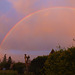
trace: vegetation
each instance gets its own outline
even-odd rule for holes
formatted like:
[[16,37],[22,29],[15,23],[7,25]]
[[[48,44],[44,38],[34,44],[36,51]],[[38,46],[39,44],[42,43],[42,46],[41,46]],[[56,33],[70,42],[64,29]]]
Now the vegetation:
[[11,71],[9,70],[3,71],[1,69],[0,74],[1,75],[17,75],[19,74],[15,71]]
[[24,74],[25,68],[25,64],[20,62],[16,63],[13,65],[13,70],[17,71],[19,74]]
[[12,59],[10,55],[7,61],[6,55],[5,53],[3,60],[0,64],[0,69],[1,69],[5,68],[6,70],[10,69],[11,63],[12,63]]
[[47,58],[49,56],[38,56],[38,57],[32,60],[31,63],[30,68],[30,72],[32,72],[36,75],[41,75],[41,71]]
[[13,58],[9,57],[7,62],[6,57],[6,56],[5,54],[3,60],[0,64],[1,69],[2,68],[6,68],[7,69],[3,71],[3,70],[0,71],[0,75],[20,75],[18,74],[23,75],[75,75],[75,47],[70,47],[72,48],[64,49],[66,50],[61,49],[57,51],[54,51],[52,48],[52,50],[48,56],[39,56],[31,61],[31,63],[29,67],[28,72],[26,72],[26,67],[25,63],[17,62],[19,63],[14,63],[11,71],[10,67],[12,63],[12,59]]
[[67,50],[60,49],[62,50],[57,51],[52,54],[50,53],[47,60],[46,59],[45,66],[43,67],[45,71],[45,75],[75,75],[75,47],[70,47],[72,48],[68,48]]

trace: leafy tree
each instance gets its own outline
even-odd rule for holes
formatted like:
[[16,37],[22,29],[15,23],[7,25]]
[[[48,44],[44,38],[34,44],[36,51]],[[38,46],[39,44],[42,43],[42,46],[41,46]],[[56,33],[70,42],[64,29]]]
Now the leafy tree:
[[12,63],[12,59],[10,55],[7,62],[7,70],[8,68],[9,70]]
[[20,74],[24,74],[25,66],[25,64],[20,62],[16,63],[13,65],[13,70],[15,70]]
[[[52,54],[50,53],[47,60],[46,60],[44,68],[45,70],[45,75],[74,75],[75,73],[75,47],[70,47],[72,48],[68,48],[67,50],[61,50],[57,51]],[[43,73],[43,75],[44,75],[44,74]]]
[[12,59],[10,55],[7,62],[11,64],[12,63]]
[[30,68],[30,72],[34,72],[35,75],[41,75],[41,72],[45,62],[47,58],[47,56],[38,56],[38,57],[32,60],[31,63]]

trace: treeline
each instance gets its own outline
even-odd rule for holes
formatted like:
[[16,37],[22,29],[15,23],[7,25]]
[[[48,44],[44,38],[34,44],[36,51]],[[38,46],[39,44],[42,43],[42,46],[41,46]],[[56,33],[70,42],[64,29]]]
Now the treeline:
[[[22,63],[22,62],[17,62],[17,63],[16,62],[12,60],[11,56],[8,57],[8,60],[6,56],[6,54],[4,55],[3,60],[0,62],[0,73],[2,69],[2,72],[4,71],[6,74],[8,72],[10,73],[11,72],[15,73],[16,70],[18,74],[24,74],[24,71],[25,71],[26,66],[25,63]],[[13,71],[10,71],[10,70],[13,70]],[[7,71],[6,73],[5,71]],[[13,72],[14,71],[14,72]]]
[[22,63],[20,62],[12,64],[12,60],[10,56],[6,62],[6,54],[3,59],[4,60],[0,63],[0,67],[5,67],[7,69],[14,70],[18,72],[19,74],[23,74],[24,75],[24,71],[26,74],[27,75],[75,75],[75,47],[70,47],[72,48],[64,49],[66,50],[61,49],[57,51],[56,51],[52,49],[52,50],[48,56],[39,56],[31,61],[30,65],[28,67],[26,72],[26,67],[25,63]]
[[41,56],[36,58],[32,60],[30,68],[30,71],[34,73],[34,75],[75,75],[75,47],[70,47],[72,48],[64,49],[66,50],[61,49],[58,51],[56,51],[52,50],[48,56]]
[[6,70],[10,69],[10,67],[13,61],[12,60],[11,56],[8,57],[8,61],[6,55],[7,54],[5,54],[2,61],[0,63],[0,70],[4,70],[8,69]]

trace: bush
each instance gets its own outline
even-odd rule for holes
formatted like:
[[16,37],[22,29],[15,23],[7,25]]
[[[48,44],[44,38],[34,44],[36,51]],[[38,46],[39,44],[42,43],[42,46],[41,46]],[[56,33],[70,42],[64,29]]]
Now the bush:
[[24,74],[25,68],[25,64],[20,62],[16,63],[13,65],[13,70],[15,70],[20,74]]
[[52,54],[50,53],[47,60],[46,60],[44,69],[45,71],[45,75],[74,75],[75,73],[75,47],[71,47],[73,48],[68,48],[67,50],[63,50],[57,51]]

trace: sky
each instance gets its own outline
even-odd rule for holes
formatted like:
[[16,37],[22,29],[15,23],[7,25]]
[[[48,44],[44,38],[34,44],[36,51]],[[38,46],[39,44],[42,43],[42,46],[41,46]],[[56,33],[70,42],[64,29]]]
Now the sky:
[[58,45],[61,45],[61,49],[62,48],[70,47],[75,44],[73,40],[74,37],[75,39],[75,0],[0,0],[0,58],[2,58],[4,54],[7,54],[7,56],[12,56],[13,60],[20,61],[24,61],[24,54],[30,55],[32,59],[40,55],[48,55],[50,53],[51,49],[58,49]]

